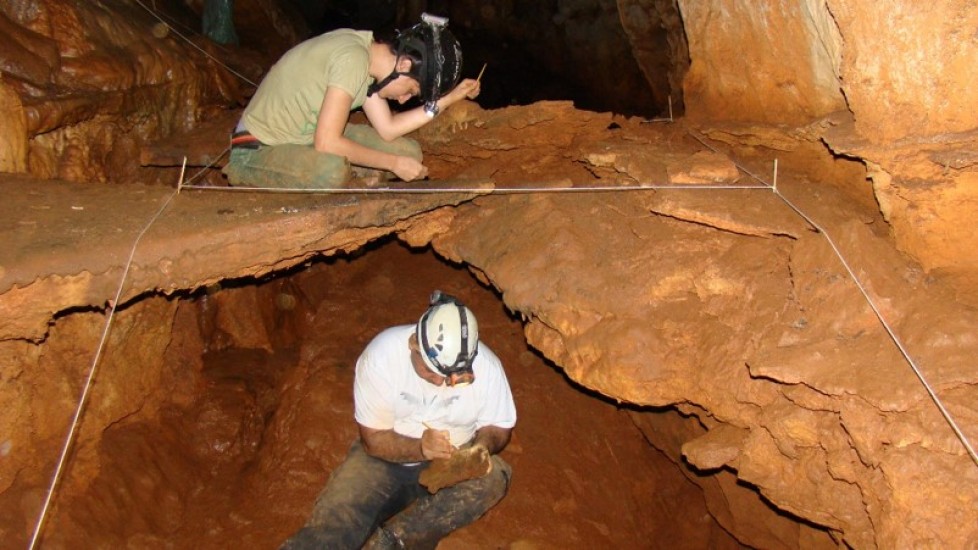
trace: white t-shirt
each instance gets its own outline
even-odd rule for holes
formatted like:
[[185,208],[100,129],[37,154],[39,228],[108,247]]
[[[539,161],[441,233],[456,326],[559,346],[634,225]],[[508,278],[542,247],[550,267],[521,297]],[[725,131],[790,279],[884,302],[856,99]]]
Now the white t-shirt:
[[410,357],[409,338],[415,329],[415,325],[403,325],[386,329],[373,339],[358,359],[354,386],[355,418],[358,423],[369,428],[380,430],[393,429],[396,433],[419,439],[425,430],[424,422],[433,429],[449,430],[451,443],[456,447],[469,442],[479,428],[490,425],[506,428],[515,426],[516,412],[510,388],[500,361],[494,353],[480,341],[473,367],[475,381],[470,385],[462,387],[435,386],[421,378],[415,370]]

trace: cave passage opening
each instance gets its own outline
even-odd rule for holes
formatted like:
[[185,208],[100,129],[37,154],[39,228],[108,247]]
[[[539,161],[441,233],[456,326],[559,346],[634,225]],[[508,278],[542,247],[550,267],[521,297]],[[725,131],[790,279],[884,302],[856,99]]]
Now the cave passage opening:
[[[266,279],[225,281],[180,298],[167,347],[168,376],[157,415],[136,414],[101,429],[95,469],[86,461],[70,469],[42,541],[47,545],[223,547],[232,539],[250,548],[274,548],[303,523],[330,471],[341,462],[356,434],[352,405],[352,384],[355,360],[371,337],[389,325],[414,323],[435,287],[460,297],[478,314],[483,340],[502,358],[520,416],[513,440],[502,456],[515,468],[509,495],[482,519],[445,539],[440,548],[505,547],[520,543],[566,548],[642,546],[651,540],[685,541],[689,548],[720,540],[720,548],[740,547],[710,515],[703,493],[669,457],[647,444],[632,415],[639,414],[650,423],[659,412],[630,410],[572,384],[560,371],[526,345],[520,320],[505,309],[498,295],[461,266],[450,265],[427,250],[412,250],[390,238],[344,257],[318,260]],[[113,391],[114,380],[99,379],[89,409],[99,408],[99,393]]]

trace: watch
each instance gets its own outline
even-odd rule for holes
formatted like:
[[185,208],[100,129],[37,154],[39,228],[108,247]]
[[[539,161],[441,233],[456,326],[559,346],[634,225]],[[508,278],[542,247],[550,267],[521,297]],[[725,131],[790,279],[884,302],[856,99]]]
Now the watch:
[[433,118],[440,113],[440,109],[436,101],[430,101],[425,103],[423,109],[425,113],[429,118]]

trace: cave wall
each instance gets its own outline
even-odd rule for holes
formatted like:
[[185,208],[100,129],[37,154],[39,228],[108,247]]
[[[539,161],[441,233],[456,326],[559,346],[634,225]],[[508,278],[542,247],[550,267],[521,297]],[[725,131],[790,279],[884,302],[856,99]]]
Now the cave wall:
[[714,121],[733,120],[779,124],[803,124],[837,110],[848,109],[853,113],[857,133],[874,143],[891,142],[911,136],[929,136],[974,130],[977,120],[972,108],[977,99],[972,68],[978,60],[973,38],[978,26],[978,10],[971,1],[959,0],[929,5],[927,9],[909,0],[883,4],[850,0],[797,0],[766,3],[764,8],[730,0],[679,2],[693,63],[685,83],[689,115]]
[[755,5],[736,1],[719,0],[715,1],[679,1],[692,62],[684,84],[687,116],[700,120],[719,121],[729,120],[773,124],[802,125],[834,111],[846,108],[838,68],[842,54],[842,38],[824,2],[820,0],[771,2],[760,9]]
[[[742,502],[742,483],[755,488],[778,509],[829,531],[837,543],[857,548],[895,548],[928,546],[966,547],[978,537],[970,516],[976,491],[962,490],[956,479],[978,480],[978,471],[843,271],[823,238],[793,227],[785,215],[774,242],[704,228],[705,219],[677,220],[656,205],[667,197],[638,201],[615,201],[610,220],[593,212],[602,208],[572,198],[499,200],[440,214],[447,219],[419,226],[405,235],[415,245],[429,241],[449,259],[471,262],[500,289],[508,306],[527,318],[527,340],[564,368],[573,380],[616,399],[648,406],[673,407],[704,424],[707,433],[683,432],[682,459],[707,475],[705,490],[723,493],[727,502]],[[964,425],[973,426],[974,376],[967,374],[968,355],[975,352],[967,325],[976,322],[975,311],[962,311],[950,297],[907,280],[912,273],[886,241],[847,217],[859,217],[858,210],[825,212],[810,195],[803,206],[846,236],[842,249],[860,260],[856,269],[872,282],[874,291],[921,363],[949,384],[942,393]],[[753,200],[716,197],[709,199],[718,219],[747,212]],[[786,547],[832,546],[823,533],[793,531]],[[730,517],[729,526],[750,545],[753,526]],[[754,205],[768,222],[777,211],[775,204]],[[735,471],[738,482],[724,481],[725,471]],[[643,217],[648,208],[664,216]],[[649,437],[667,449],[671,442]],[[959,317],[940,316],[951,310]]]
[[[917,258],[926,269],[960,274],[978,268],[978,255],[959,252],[978,247],[974,232],[964,229],[978,207],[974,149],[978,119],[973,109],[977,87],[973,68],[978,58],[973,38],[978,30],[978,6],[964,0],[928,5],[927,10],[909,0],[885,3],[839,0],[782,1],[765,3],[764,8],[730,0],[705,1],[679,2],[692,61],[684,85],[687,116],[708,125],[739,124],[811,128],[812,139],[824,141],[833,154],[863,161],[878,202],[900,248]],[[748,141],[747,130],[739,138]]]
[[690,64],[688,43],[677,0],[618,0],[618,10],[622,26],[628,38],[634,56],[661,108],[664,99],[666,109],[662,111],[662,116],[682,116],[685,111],[683,84]]
[[72,476],[66,476],[64,490],[68,493],[82,492],[99,468],[98,444],[106,427],[126,419],[153,418],[166,397],[159,388],[169,388],[172,395],[181,388],[181,382],[191,381],[194,370],[192,356],[178,358],[173,354],[170,324],[159,320],[174,317],[176,303],[158,298],[116,315],[113,332],[102,349],[99,345],[104,325],[104,315],[94,312],[76,312],[52,322],[45,344],[39,345],[19,340],[0,340],[3,370],[0,374],[0,418],[4,450],[0,459],[0,501],[9,519],[4,528],[15,527],[15,531],[2,533],[4,540],[24,540],[24,534],[32,531],[67,433],[97,352],[101,349],[107,351],[100,358],[97,374],[112,382],[98,385],[99,399],[89,404],[77,425],[77,440],[69,460]]
[[735,472],[724,469],[717,470],[705,475],[689,468],[684,456],[683,447],[685,443],[702,437],[707,431],[695,415],[676,412],[664,413],[633,411],[631,415],[638,427],[653,447],[663,452],[689,480],[702,490],[711,515],[728,531],[749,547],[769,549],[794,549],[799,548],[809,550],[838,548],[838,542],[827,532],[780,511],[775,512],[758,492],[740,482]]
[[[645,241],[612,266],[642,270],[639,286],[588,287],[573,275],[603,265],[582,245],[590,234],[621,229],[601,224],[582,229],[573,220],[589,220],[595,212],[568,205],[516,200],[418,219],[406,238],[419,245],[434,241],[442,255],[477,266],[506,295],[506,305],[528,317],[528,338],[578,381],[607,395],[644,405],[673,406],[700,419],[709,431],[684,435],[684,459],[706,471],[732,471],[782,509],[828,529],[847,544],[860,548],[919,546],[937,539],[955,548],[973,543],[976,535],[967,529],[973,496],[956,487],[974,476],[955,441],[883,336],[863,336],[879,327],[837,271],[823,269],[835,260],[820,240],[777,236],[771,246],[687,226],[655,245],[676,255],[648,258]],[[907,0],[882,8],[865,2],[777,3],[753,12],[734,2],[679,3],[691,64],[683,89],[688,118],[764,150],[767,127],[807,128],[804,140],[865,164],[886,227],[862,210],[831,216],[847,243],[884,242],[891,231],[897,248],[874,247],[862,269],[929,365],[966,365],[975,352],[968,335],[975,321],[972,310],[961,312],[925,273],[945,270],[966,273],[978,266],[971,220],[978,200],[975,167],[970,65],[976,49],[960,36],[973,36],[976,7],[964,2],[945,3],[924,14]],[[25,1],[4,4],[1,21],[8,36],[0,98],[15,114],[5,122],[3,167],[48,177],[102,181],[129,174],[135,144],[195,125],[211,107],[224,108],[237,96],[193,49],[145,33],[155,22],[127,2],[63,4]],[[86,293],[55,297],[58,281],[51,282],[42,310],[59,300],[52,312],[104,303],[110,281],[94,289],[88,279],[76,282]],[[946,367],[945,392],[968,419],[973,415],[973,376]],[[5,334],[4,353],[17,367],[3,376],[9,384],[42,360],[21,361],[38,350],[17,338],[38,336]],[[562,243],[545,266],[536,251],[515,247],[530,224]],[[22,422],[23,406],[40,407],[44,400],[4,393],[10,404],[4,422]],[[243,269],[229,263],[178,282],[189,288]],[[621,2],[615,13],[602,4],[573,13],[601,12],[604,18],[651,6]],[[618,309],[637,294],[659,307],[639,315]],[[744,259],[763,273],[723,274]],[[3,462],[6,474],[19,475],[29,458]],[[50,389],[59,401],[69,401],[76,387]],[[639,218],[650,214],[640,206],[615,205]],[[809,329],[810,311],[819,311],[826,325]],[[133,412],[116,410],[98,420],[110,423]],[[818,369],[826,356],[840,362],[829,373]],[[12,315],[24,306],[4,290]],[[678,263],[714,267],[703,276]],[[632,229],[644,241],[660,229]],[[158,274],[146,272],[142,284],[151,289]],[[529,41],[533,28],[523,26],[519,38]],[[342,246],[360,245],[366,238],[352,238]],[[753,300],[749,312],[742,309],[745,295]],[[77,339],[91,345],[92,330]],[[692,350],[702,341],[716,349]],[[768,327],[745,333],[745,325]],[[908,252],[920,265],[899,256]],[[113,9],[125,16],[105,17]]]
[[843,89],[856,120],[856,128],[860,135],[873,142],[897,141],[910,136],[932,136],[973,130],[978,122],[973,106],[978,100],[975,75],[972,69],[978,60],[974,37],[978,27],[978,6],[966,0],[955,0],[930,4],[925,9],[918,3],[907,1],[885,4],[844,0],[828,0],[827,5],[840,30],[845,46],[841,71]]
[[[6,37],[0,49],[0,95],[6,114],[0,145],[4,151],[0,161],[7,172],[26,172],[38,177],[93,182],[155,181],[165,176],[142,168],[137,161],[142,145],[194,128],[223,110],[239,105],[249,85],[245,80],[257,81],[272,56],[303,36],[304,30],[272,3],[264,0],[239,1],[240,25],[261,39],[254,50],[240,52],[221,48],[199,36],[199,17],[189,6],[176,0],[151,2],[112,0],[104,2],[63,2],[56,0],[16,0],[0,4],[0,31]],[[219,57],[229,68],[213,62]],[[270,21],[275,33],[266,32]]]

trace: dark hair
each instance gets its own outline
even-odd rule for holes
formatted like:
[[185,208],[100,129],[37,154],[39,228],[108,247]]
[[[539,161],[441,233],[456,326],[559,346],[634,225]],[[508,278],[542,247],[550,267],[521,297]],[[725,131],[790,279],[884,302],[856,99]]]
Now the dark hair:
[[401,74],[416,79],[420,85],[419,98],[426,104],[434,101],[445,94],[458,84],[461,76],[462,54],[459,43],[447,28],[447,20],[422,13],[422,22],[402,32],[398,32],[393,41],[375,38],[377,42],[387,44],[390,50],[397,60],[404,56],[411,61],[411,69],[404,73],[397,71],[396,64],[390,75],[370,86],[368,96],[376,93]]

